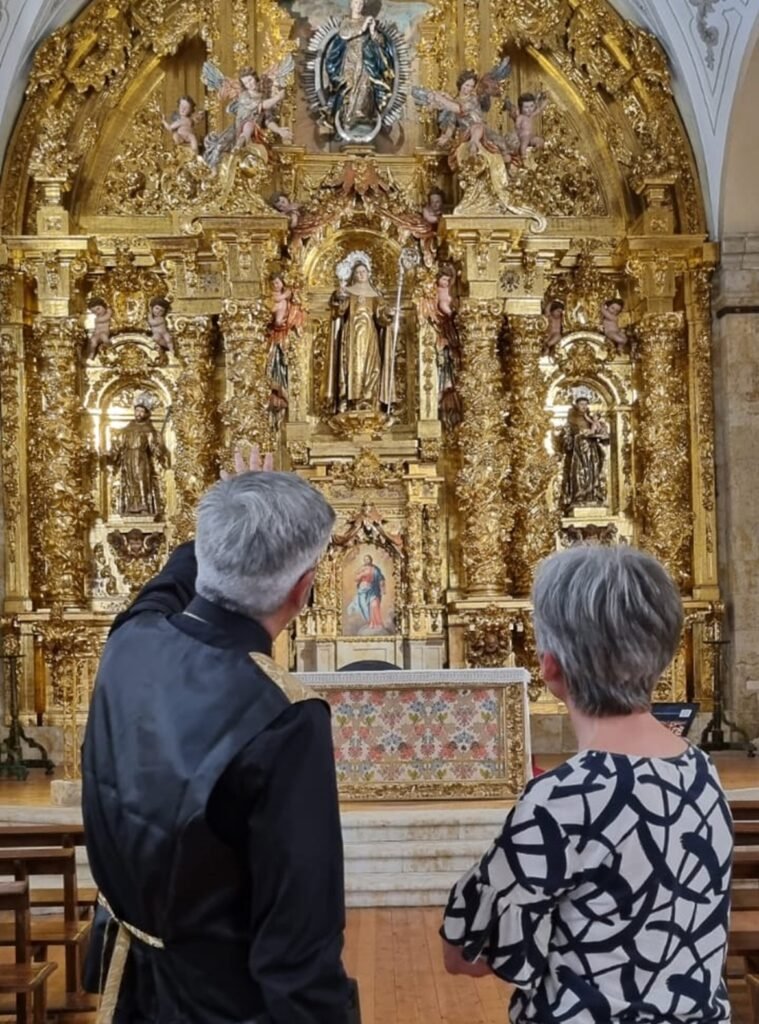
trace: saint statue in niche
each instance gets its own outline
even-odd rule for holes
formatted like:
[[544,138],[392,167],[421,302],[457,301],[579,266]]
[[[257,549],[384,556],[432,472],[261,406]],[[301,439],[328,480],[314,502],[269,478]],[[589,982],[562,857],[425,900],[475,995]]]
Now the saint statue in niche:
[[107,461],[119,475],[118,513],[123,516],[152,516],[158,518],[161,513],[161,494],[158,467],[165,467],[168,463],[168,452],[151,421],[151,415],[155,402],[154,396],[145,392],[137,396],[134,403],[134,418],[126,427],[115,434]]
[[393,402],[393,369],[386,340],[387,330],[392,318],[383,296],[371,282],[372,261],[364,251],[353,251],[337,266],[340,287],[333,293],[331,301],[333,319],[328,368],[327,398],[336,413],[352,410],[376,410],[380,404],[388,406]]
[[407,93],[409,59],[406,41],[395,23],[385,22],[369,11],[370,6],[379,11],[381,4],[371,4],[369,0],[350,0],[349,13],[342,15],[334,15],[319,27],[309,41],[306,81],[306,89],[310,104],[323,131],[351,143],[371,143],[382,130],[391,128],[401,117]]
[[611,442],[608,424],[590,411],[590,394],[578,391],[568,415],[563,435],[564,463],[561,497],[561,510],[566,515],[571,514],[573,508],[580,506],[601,506],[605,504],[607,495],[605,469],[605,448]]

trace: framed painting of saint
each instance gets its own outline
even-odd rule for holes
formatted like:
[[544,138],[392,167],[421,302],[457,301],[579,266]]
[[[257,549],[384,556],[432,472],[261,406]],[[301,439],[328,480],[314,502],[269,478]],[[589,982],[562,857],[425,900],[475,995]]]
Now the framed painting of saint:
[[391,555],[378,546],[370,544],[360,544],[346,552],[342,568],[342,633],[346,636],[373,636],[392,635],[396,633],[395,586],[393,561]]

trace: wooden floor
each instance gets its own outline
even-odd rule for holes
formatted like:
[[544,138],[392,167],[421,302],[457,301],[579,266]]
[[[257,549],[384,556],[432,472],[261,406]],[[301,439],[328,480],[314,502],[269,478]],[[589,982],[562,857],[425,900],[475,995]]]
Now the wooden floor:
[[[344,961],[349,974],[359,980],[363,1024],[506,1024],[511,988],[494,977],[475,979],[449,976],[443,971],[438,932],[441,914],[439,907],[348,910]],[[759,786],[759,761],[733,752],[713,756],[723,784],[727,790]],[[49,803],[49,778],[36,771],[27,783],[0,782],[0,804],[44,806]],[[741,980],[731,980],[732,1024],[751,1024],[745,987]],[[52,977],[51,1004],[60,998],[64,977],[62,964]],[[60,1017],[67,1024],[93,1024],[94,1014]],[[560,757],[538,756],[540,767],[551,768],[561,761]],[[454,806],[478,806],[470,802],[457,801]]]

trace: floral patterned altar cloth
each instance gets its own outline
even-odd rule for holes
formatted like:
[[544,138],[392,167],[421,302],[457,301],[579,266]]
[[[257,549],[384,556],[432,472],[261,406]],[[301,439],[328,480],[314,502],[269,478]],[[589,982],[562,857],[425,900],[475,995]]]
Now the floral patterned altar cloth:
[[318,691],[330,704],[340,796],[347,800],[479,798],[511,798],[520,792],[528,778],[531,758],[528,693],[529,674],[524,669],[506,669],[305,673],[298,678]]

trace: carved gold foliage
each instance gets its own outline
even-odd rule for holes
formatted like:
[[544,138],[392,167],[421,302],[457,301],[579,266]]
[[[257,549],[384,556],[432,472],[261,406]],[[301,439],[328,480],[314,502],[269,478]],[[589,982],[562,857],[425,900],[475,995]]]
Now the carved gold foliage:
[[128,583],[133,594],[139,590],[159,569],[166,556],[166,545],[164,533],[146,532],[135,528],[129,531],[117,530],[108,534],[107,540],[120,574]]
[[274,450],[276,437],[267,412],[269,392],[266,370],[268,351],[266,328],[271,314],[265,301],[259,300],[251,303],[226,302],[220,320],[220,325],[226,353],[227,397],[221,408],[221,416],[231,449],[258,444],[264,452]]
[[444,597],[443,590],[443,581],[440,518],[440,509],[437,501],[425,504],[423,511],[423,543],[424,557],[423,562],[424,576],[425,598],[428,604],[436,604],[441,603]]
[[495,38],[502,43],[513,42],[521,45],[530,44],[538,48],[555,46],[564,35],[571,10],[569,4],[563,0],[491,0],[490,9]]
[[76,45],[73,61],[68,64],[65,75],[79,93],[84,93],[91,89],[99,90],[110,81],[120,76],[125,71],[131,38],[130,28],[123,13],[115,3],[99,2],[91,6],[76,25],[74,40]]
[[594,86],[601,84],[608,93],[615,96],[627,81],[629,73],[615,55],[622,49],[618,30],[620,23],[603,0],[583,0],[576,4],[569,25],[568,40],[576,62],[586,70]]
[[382,489],[386,486],[391,476],[397,476],[397,470],[393,472],[394,468],[382,463],[376,454],[369,449],[363,447],[352,462],[348,464],[335,464],[330,473],[331,479],[344,484],[353,490],[373,488]]
[[[715,495],[714,429],[714,413],[712,379],[711,340],[711,289],[712,267],[699,267],[691,273],[694,304],[694,314],[692,354],[695,369],[697,401],[698,455],[701,480],[701,497],[703,508],[708,512],[714,511]],[[707,530],[707,550],[711,551],[713,539]]]
[[2,454],[3,503],[5,527],[5,548],[9,564],[15,566],[17,558],[17,542],[22,512],[20,497],[21,476],[20,445],[20,427],[19,374],[21,369],[17,339],[12,333],[5,331],[0,334],[0,401],[2,405],[2,431],[0,435],[0,450]]
[[31,400],[39,412],[35,422],[34,464],[29,483],[32,532],[32,568],[36,596],[45,601],[81,604],[87,571],[84,540],[95,512],[87,480],[91,473],[93,454],[80,434],[80,409],[77,391],[77,374],[80,327],[75,319],[38,317],[34,325],[33,365],[28,388],[37,395]]
[[62,180],[64,189],[68,187],[78,167],[82,152],[73,135],[72,130],[81,102],[75,94],[68,93],[59,106],[49,107],[42,116],[37,133],[37,140],[31,153],[28,166],[30,173],[37,177],[57,178]]
[[512,392],[512,401],[508,432],[508,445],[511,457],[510,493],[515,510],[510,549],[510,566],[515,595],[528,595],[537,563],[554,549],[556,531],[559,525],[559,512],[549,504],[550,484],[556,470],[555,459],[546,450],[546,440],[551,428],[550,415],[546,412],[547,388],[539,366],[546,326],[545,318],[513,316],[509,320],[508,368],[507,373]]
[[545,147],[530,165],[511,175],[511,199],[514,204],[550,212],[555,216],[605,216],[608,212],[603,186],[594,171],[568,115],[559,105],[551,102],[542,115],[542,132],[545,138]]
[[691,544],[693,529],[689,473],[688,393],[686,376],[683,314],[647,314],[641,322],[638,453],[640,461],[637,496],[637,511],[642,523],[641,545],[649,550],[666,565],[675,580],[685,589],[691,582]]
[[[430,8],[421,25],[419,42],[417,48],[417,55],[420,60],[422,71],[423,85],[437,89],[445,89],[448,85],[448,70],[446,56],[450,29],[453,22],[451,0],[431,0]],[[422,116],[432,121],[433,115],[423,111]]]
[[477,612],[468,613],[466,617],[465,642],[465,650],[466,666],[473,668],[499,668],[514,664],[512,636],[512,631],[514,626],[513,615],[503,609],[492,605]]
[[209,317],[185,317],[171,316],[171,327],[177,341],[182,370],[176,383],[172,407],[172,417],[176,438],[174,454],[174,467],[176,494],[176,514],[173,524],[175,540],[185,540],[194,535],[194,514],[199,498],[216,479],[218,442],[216,411],[213,393],[214,365],[212,354],[213,327]]
[[456,491],[462,531],[462,559],[468,595],[505,593],[507,581],[506,562],[502,553],[513,523],[513,514],[504,503],[503,489],[509,470],[509,459],[502,418],[504,403],[501,368],[497,352],[497,341],[502,325],[503,308],[501,302],[490,300],[469,300],[463,305],[461,319],[466,328],[460,384],[464,414],[458,437],[463,462],[456,480]]

